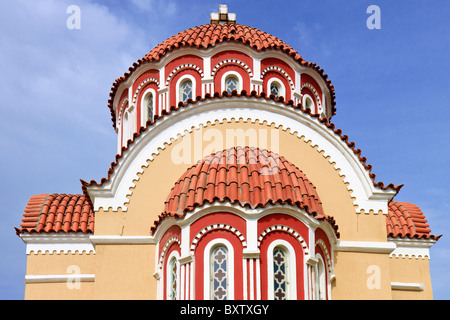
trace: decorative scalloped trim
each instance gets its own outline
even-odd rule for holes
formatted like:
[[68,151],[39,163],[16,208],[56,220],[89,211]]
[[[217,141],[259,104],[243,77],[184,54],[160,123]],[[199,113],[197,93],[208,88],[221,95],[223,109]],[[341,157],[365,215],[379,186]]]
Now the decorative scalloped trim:
[[118,125],[120,125],[122,119],[122,115],[125,109],[126,109],[126,105],[127,105],[129,101],[128,97],[126,97],[122,102],[120,107],[119,110]]
[[179,243],[177,244],[181,246],[181,242],[177,237],[173,236],[167,240],[162,250],[158,265],[160,271],[162,269],[163,263],[168,250],[173,243]]
[[309,249],[307,243],[299,233],[290,227],[289,227],[282,225],[273,225],[273,226],[266,228],[258,237],[258,239],[257,246],[259,250],[262,241],[265,236],[270,233],[275,231],[279,231],[284,232],[290,234],[296,238],[300,243],[304,251],[304,255],[307,256],[309,255]]
[[32,249],[25,254],[30,255],[32,254],[37,255],[39,254],[44,255],[48,255],[46,254],[52,255],[56,254],[59,255],[63,254],[66,255],[70,254],[74,255],[76,254],[81,255],[85,254],[87,255],[94,254],[95,256],[95,251],[92,249],[88,250],[82,249],[74,249],[76,250],[68,249],[52,249],[54,250],[46,249],[43,250],[39,249]]
[[333,273],[332,270],[333,269],[332,260],[330,254],[327,247],[325,243],[322,239],[318,239],[315,244],[316,245],[317,245],[321,248],[325,255],[327,266],[328,274],[332,274]]
[[200,67],[197,66],[193,64],[187,63],[189,64],[184,64],[180,65],[173,70],[172,71],[168,76],[166,80],[165,85],[168,86],[171,81],[172,78],[178,73],[183,70],[190,69],[197,71],[200,75],[202,79],[204,76],[203,72]]
[[301,86],[300,91],[300,93],[302,89],[306,87],[307,88],[311,90],[314,94],[316,99],[316,101],[318,104],[318,108],[320,108],[322,107],[321,102],[321,100],[317,91],[313,85],[309,83],[305,83]]
[[241,242],[243,248],[247,248],[247,244],[245,238],[240,231],[233,227],[229,225],[225,224],[213,224],[206,227],[199,231],[193,239],[190,248],[190,254],[194,255],[196,247],[201,238],[207,233],[211,231],[219,229],[224,230],[230,231],[231,232],[237,236]]
[[216,64],[216,66],[212,69],[211,76],[214,76],[219,69],[227,65],[234,65],[238,66],[242,68],[248,73],[250,77],[253,77],[253,74],[249,66],[245,63],[239,60],[235,59],[225,59],[227,60],[223,60]]
[[142,89],[144,87],[149,83],[155,83],[157,86],[159,91],[160,85],[160,84],[158,80],[154,78],[151,77],[146,79],[142,82],[139,85],[135,91],[134,96],[133,94],[132,102],[133,104],[136,103],[138,95]]
[[263,79],[265,74],[270,71],[272,71],[276,72],[280,74],[287,80],[291,87],[291,90],[295,91],[295,87],[294,83],[292,79],[286,71],[281,68],[277,66],[268,66],[270,67],[266,67],[261,73],[261,74],[260,78]]

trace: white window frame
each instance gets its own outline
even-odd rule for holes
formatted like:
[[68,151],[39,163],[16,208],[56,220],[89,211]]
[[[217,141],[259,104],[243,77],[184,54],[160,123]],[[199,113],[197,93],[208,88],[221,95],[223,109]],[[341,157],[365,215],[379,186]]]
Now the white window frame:
[[157,96],[155,90],[151,88],[147,88],[144,92],[141,97],[141,104],[140,108],[141,112],[141,126],[146,126],[148,115],[146,103],[146,98],[149,93],[153,95],[153,114],[154,118],[156,116],[156,112],[155,108]]
[[283,98],[286,98],[286,90],[284,85],[281,80],[275,77],[268,79],[267,88],[267,93],[269,97],[271,94],[271,85],[274,81],[275,82],[279,85],[280,89],[280,93],[279,95],[280,97],[283,96]]
[[210,264],[211,258],[211,253],[213,248],[219,245],[222,245],[226,247],[228,252],[227,279],[227,300],[234,300],[234,249],[232,245],[228,240],[221,238],[216,239],[212,240],[206,245],[204,253],[204,263],[203,267],[204,279],[204,295],[203,300],[210,300],[211,294],[211,283],[211,268]]
[[133,135],[137,130],[136,129],[135,108],[131,105],[124,111],[122,121],[122,131],[123,129],[122,135],[123,139],[122,144],[124,146],[126,145],[127,141],[132,139]]
[[316,106],[317,102],[316,101],[312,96],[308,94],[304,94],[302,100],[302,104],[305,109],[306,109],[306,101],[309,97],[310,100],[311,98],[312,106],[310,109],[312,114],[316,113]]
[[226,90],[226,81],[227,77],[231,76],[235,76],[238,80],[238,85],[236,90],[239,94],[243,89],[243,79],[241,75],[238,72],[234,71],[229,71],[224,73],[221,79],[221,92],[227,91]]
[[[317,261],[318,261],[315,266],[315,296],[317,300],[327,300],[327,279],[325,263],[324,262],[321,255],[317,253],[315,257],[316,257]],[[324,293],[324,295],[322,299],[319,298],[319,287]],[[319,269],[321,265],[322,273],[319,273]]]
[[180,265],[179,260],[180,256],[176,250],[175,250],[171,252],[171,254],[167,257],[166,264],[166,281],[165,279],[166,287],[166,300],[171,300],[170,297],[170,291],[169,289],[171,285],[169,282],[170,282],[170,278],[169,274],[170,270],[170,261],[174,258],[176,259],[177,277],[176,282],[177,280],[176,293],[176,300],[180,300],[180,282],[181,278],[180,271]]
[[177,106],[179,102],[183,102],[184,103],[181,98],[180,92],[181,88],[181,84],[185,81],[183,80],[189,79],[192,83],[192,100],[195,100],[196,96],[196,82],[195,77],[189,74],[185,74],[178,79],[176,85],[176,100]]
[[270,243],[267,250],[267,280],[268,296],[267,294],[269,300],[274,300],[274,283],[273,272],[274,274],[273,265],[273,252],[276,246],[284,247],[286,255],[287,265],[286,267],[287,285],[286,291],[287,295],[286,300],[297,300],[297,285],[296,272],[295,272],[297,268],[296,263],[296,257],[294,249],[290,243],[282,239],[278,239]]

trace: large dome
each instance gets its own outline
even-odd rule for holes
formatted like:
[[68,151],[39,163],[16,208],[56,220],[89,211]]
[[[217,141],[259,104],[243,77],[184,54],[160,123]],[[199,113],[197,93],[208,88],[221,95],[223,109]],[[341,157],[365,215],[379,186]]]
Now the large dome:
[[115,127],[115,116],[113,108],[113,102],[117,91],[121,83],[127,80],[135,70],[145,63],[157,62],[169,53],[180,48],[194,48],[204,50],[223,43],[240,43],[246,45],[259,52],[263,51],[274,50],[280,51],[288,55],[303,67],[310,68],[316,71],[324,81],[330,93],[332,110],[332,114],[335,114],[335,93],[334,88],[323,69],[316,64],[304,60],[298,52],[278,38],[268,33],[255,28],[239,24],[205,24],[182,31],[159,44],[130,67],[128,72],[114,82],[110,94],[109,107],[111,111],[113,123]]

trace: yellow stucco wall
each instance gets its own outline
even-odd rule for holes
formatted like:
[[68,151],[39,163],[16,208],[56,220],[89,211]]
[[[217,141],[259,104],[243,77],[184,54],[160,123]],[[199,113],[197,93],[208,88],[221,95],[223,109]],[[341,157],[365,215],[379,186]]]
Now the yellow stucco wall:
[[[27,266],[26,275],[70,275],[76,272],[83,274],[95,274],[95,255],[92,253],[88,254],[84,253],[63,253],[59,254],[46,252],[45,254],[31,252],[27,257]],[[94,282],[80,282],[76,283],[73,281],[63,281],[55,283],[26,283],[25,288],[25,299],[94,299]]]
[[392,282],[415,283],[419,283],[424,285],[424,291],[399,290],[393,290],[393,299],[409,300],[413,299],[426,300],[433,299],[429,262],[428,257],[401,257],[394,257],[390,258],[390,270]]

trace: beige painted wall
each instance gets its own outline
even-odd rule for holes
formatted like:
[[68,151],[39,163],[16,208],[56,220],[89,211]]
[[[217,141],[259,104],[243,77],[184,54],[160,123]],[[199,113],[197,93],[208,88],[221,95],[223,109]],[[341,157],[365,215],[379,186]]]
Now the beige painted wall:
[[392,257],[390,260],[390,269],[392,282],[416,283],[420,283],[424,284],[424,291],[393,290],[393,298],[405,300],[416,299],[424,300],[433,299],[432,287],[429,264],[429,259],[421,257]]
[[[95,274],[95,256],[93,253],[87,254],[86,253],[80,254],[76,253],[58,254],[54,253],[49,255],[48,251],[46,254],[36,254],[32,253],[27,256],[27,266],[26,275],[68,275],[73,274],[73,269],[69,268],[74,265],[81,274]],[[77,299],[94,299],[94,282],[79,282],[79,288],[72,285],[67,285],[66,281],[55,283],[27,283],[25,286],[25,299],[68,299],[72,300]]]

